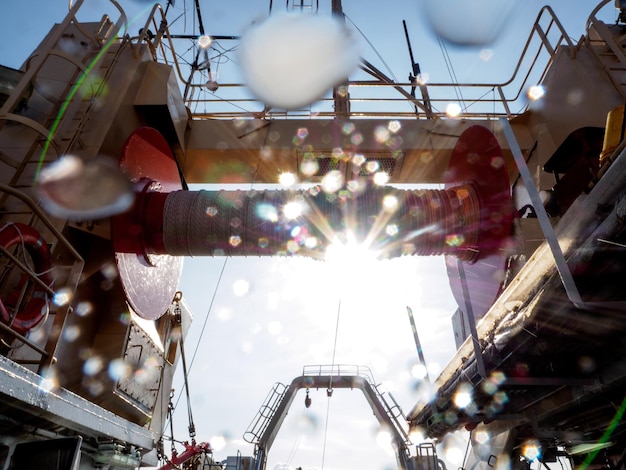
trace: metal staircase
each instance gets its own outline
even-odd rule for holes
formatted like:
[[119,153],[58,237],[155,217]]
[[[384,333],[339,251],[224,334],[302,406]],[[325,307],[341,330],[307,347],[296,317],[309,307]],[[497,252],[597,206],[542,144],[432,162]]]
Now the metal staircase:
[[[98,107],[98,93],[109,74],[114,70],[113,64],[122,47],[118,41],[118,34],[126,22],[124,13],[115,23],[106,15],[97,23],[79,23],[75,16],[84,0],[78,0],[62,23],[57,24],[35,52],[28,59],[20,70],[2,69],[3,75],[11,77],[10,86],[5,87],[0,112],[0,228],[20,231],[21,223],[34,228],[54,253],[53,282],[49,285],[40,280],[41,273],[37,273],[28,262],[24,247],[20,246],[0,247],[0,256],[4,262],[0,276],[0,293],[10,290],[16,275],[28,280],[21,289],[25,292],[29,283],[40,287],[48,299],[55,298],[56,307],[51,309],[51,333],[47,339],[43,336],[31,340],[4,324],[0,325],[0,331],[8,340],[26,344],[28,348],[14,348],[8,354],[10,358],[35,370],[42,371],[53,362],[59,334],[70,310],[70,304],[61,300],[55,290],[62,287],[74,292],[84,267],[84,260],[62,232],[67,221],[50,217],[39,208],[33,187],[39,168],[70,152],[80,152],[86,157],[91,157],[82,139],[85,125],[90,119],[92,110]],[[92,134],[83,139],[93,145]],[[93,126],[104,137],[105,129],[99,130]],[[89,77],[99,77],[95,81]],[[121,47],[108,47],[113,44]]]
[[[114,24],[106,15],[99,24],[78,24],[69,14],[65,21],[56,26],[51,35],[26,62],[21,77],[0,109],[0,142],[11,142],[11,146],[0,145],[0,165],[3,176],[0,182],[14,188],[28,190],[32,185],[40,166],[81,147],[80,135],[91,110],[97,103],[98,93],[107,76],[114,69],[110,66],[120,48],[109,50],[107,46],[114,41],[126,17]],[[4,194],[0,196],[0,206],[4,207],[8,196]],[[77,10],[82,2],[77,2],[73,9]],[[97,81],[90,77],[100,77]]]
[[626,100],[626,52],[624,48],[626,45],[626,36],[621,33],[621,25],[610,27],[605,23],[596,17],[596,13],[608,2],[604,2],[595,9],[590,16],[587,25],[587,33],[584,37],[583,45],[587,47],[596,58],[621,96]]

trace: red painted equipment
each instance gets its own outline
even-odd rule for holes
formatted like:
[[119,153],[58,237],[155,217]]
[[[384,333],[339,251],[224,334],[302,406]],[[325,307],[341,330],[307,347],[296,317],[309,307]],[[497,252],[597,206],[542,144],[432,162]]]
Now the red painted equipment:
[[[24,273],[14,289],[8,294],[6,298],[0,301],[0,318],[2,322],[8,325],[17,332],[23,335],[41,323],[47,316],[49,309],[49,292],[40,284],[35,282],[32,294],[24,300],[26,284],[30,278]],[[47,244],[41,235],[33,228],[27,225],[19,223],[9,223],[0,228],[0,244],[6,251],[16,245],[22,245],[32,260],[34,275],[46,286],[50,288],[53,286],[51,255]],[[19,311],[10,314],[10,309]]]
[[[511,234],[513,212],[508,175],[502,152],[493,134],[483,126],[472,126],[462,134],[454,150],[443,190],[401,190],[386,186],[375,186],[369,182],[357,190],[328,194],[318,187],[306,190],[222,191],[164,191],[178,176],[176,164],[164,138],[153,129],[140,129],[128,140],[121,164],[140,184],[134,209],[113,221],[113,233],[116,252],[132,254],[134,260],[143,257],[142,270],[135,273],[129,271],[127,261],[122,267],[127,273],[124,283],[137,277],[152,296],[155,286],[145,282],[145,272],[155,268],[157,272],[166,271],[161,265],[150,267],[154,255],[195,256],[261,256],[294,255],[324,259],[326,249],[334,239],[352,237],[386,259],[404,255],[446,255],[462,260],[470,277],[479,276],[480,284],[470,284],[470,289],[481,289],[480,293],[471,300],[475,316],[481,316],[499,293],[508,254],[504,248]],[[299,217],[289,217],[283,210],[290,203],[298,203],[303,211]],[[458,274],[449,268],[451,284],[458,301]],[[146,169],[153,166],[156,182]],[[138,313],[149,318],[153,315],[140,309]],[[126,290],[137,296],[135,287]]]
[[169,462],[162,466],[157,469],[160,470],[172,470],[178,468],[178,465],[182,464],[188,461],[197,455],[209,453],[213,453],[209,444],[210,443],[201,443],[197,444],[194,442],[190,443],[183,443],[185,450],[181,454],[173,455]]

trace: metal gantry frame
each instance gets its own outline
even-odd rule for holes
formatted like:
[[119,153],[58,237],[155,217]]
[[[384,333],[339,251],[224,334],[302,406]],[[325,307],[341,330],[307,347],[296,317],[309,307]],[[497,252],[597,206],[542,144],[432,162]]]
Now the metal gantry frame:
[[295,378],[288,387],[279,383],[274,385],[266,400],[253,420],[244,435],[245,440],[255,445],[255,470],[264,470],[268,453],[299,389],[324,388],[330,395],[334,389],[357,388],[362,391],[376,418],[381,425],[386,425],[392,434],[393,441],[399,468],[403,470],[413,470],[413,463],[410,456],[409,448],[411,444],[407,432],[402,425],[399,418],[406,419],[400,408],[390,394],[391,405],[384,397],[375,384],[370,369],[362,366],[333,365],[329,366],[306,366],[303,371],[303,375]]
[[[570,57],[575,58],[577,50],[553,11],[548,5],[540,10],[511,77],[503,83],[426,83],[418,85],[428,90],[428,104],[411,96],[409,91],[417,82],[395,82],[363,59],[360,70],[371,76],[372,80],[362,79],[349,80],[345,83],[352,91],[350,102],[359,105],[359,109],[352,107],[349,118],[416,118],[415,110],[399,108],[406,103],[413,104],[422,110],[430,118],[446,117],[445,107],[451,102],[457,102],[454,91],[458,88],[473,92],[464,98],[463,117],[473,119],[500,117],[513,118],[525,110],[512,109],[517,105],[523,108],[525,92],[528,87],[542,81],[561,46],[568,46]],[[193,68],[187,78],[182,71],[180,61],[174,49],[175,34],[171,34],[163,11],[155,5],[139,36],[133,39],[134,47],[149,47],[154,59],[172,65],[185,91],[184,99],[195,119],[274,118],[329,118],[335,116],[333,96],[323,98],[316,103],[315,109],[286,112],[265,107],[246,92],[244,83],[219,83],[220,94],[212,93],[207,97],[199,97],[206,88],[206,77],[195,78],[199,70]],[[374,97],[353,91],[360,89],[374,89],[382,87],[399,92],[399,96]],[[197,105],[214,105],[227,105],[230,109],[220,106],[220,110],[208,111],[197,111]],[[520,74],[521,67],[525,60],[530,61],[527,74]],[[394,111],[380,111],[383,103],[393,106]],[[221,36],[225,40],[238,40],[238,36]],[[149,26],[158,32],[152,36],[148,34]],[[160,21],[156,18],[160,11]],[[190,36],[183,39],[193,40]]]

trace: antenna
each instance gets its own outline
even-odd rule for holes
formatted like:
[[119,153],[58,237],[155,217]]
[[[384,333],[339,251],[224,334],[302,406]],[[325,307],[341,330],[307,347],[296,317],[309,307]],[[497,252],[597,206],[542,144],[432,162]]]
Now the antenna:
[[[418,84],[421,92],[423,103],[429,117],[432,113],[432,109],[426,85],[420,80],[417,79],[421,74],[419,63],[415,62],[415,60],[409,36],[407,25],[405,20],[403,20],[403,26],[407,43],[411,65],[412,73],[409,74],[409,80],[412,84],[410,93],[415,99],[415,91]],[[419,112],[417,106],[415,106],[416,115]]]

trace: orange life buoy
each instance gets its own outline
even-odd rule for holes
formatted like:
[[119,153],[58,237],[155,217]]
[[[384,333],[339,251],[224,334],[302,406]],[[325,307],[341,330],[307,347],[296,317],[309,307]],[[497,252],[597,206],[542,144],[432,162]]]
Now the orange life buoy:
[[[36,282],[33,293],[24,305],[22,309],[12,315],[7,308],[15,309],[24,286],[28,280],[28,276],[24,274],[13,291],[8,294],[6,298],[0,301],[0,320],[11,327],[15,331],[23,335],[36,326],[47,317],[49,306],[49,293]],[[5,249],[18,244],[22,245],[31,257],[35,274],[43,283],[52,288],[53,284],[51,256],[49,248],[42,236],[33,228],[27,225],[19,223],[10,223],[0,229],[0,243]]]

